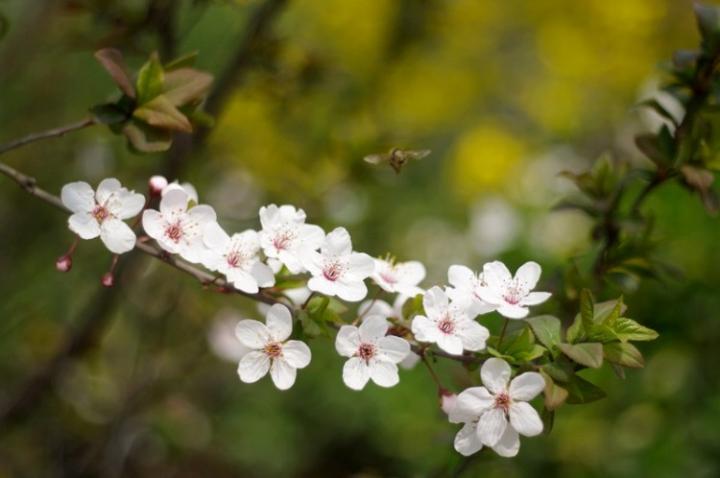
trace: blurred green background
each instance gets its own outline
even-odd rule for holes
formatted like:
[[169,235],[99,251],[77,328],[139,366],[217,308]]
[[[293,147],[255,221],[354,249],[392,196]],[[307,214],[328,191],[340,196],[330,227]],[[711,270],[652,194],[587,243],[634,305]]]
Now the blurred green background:
[[[694,198],[673,185],[659,190],[648,205],[657,218],[658,255],[684,272],[666,283],[644,282],[626,298],[630,316],[662,333],[658,341],[641,345],[647,367],[619,381],[607,368],[586,376],[606,389],[610,398],[588,405],[561,407],[551,435],[523,440],[519,457],[509,460],[484,452],[467,462],[452,449],[456,429],[439,410],[434,385],[422,366],[401,373],[401,385],[388,390],[372,386],[355,393],[341,384],[341,363],[329,339],[311,342],[314,359],[289,392],[278,392],[267,379],[255,385],[240,384],[233,365],[214,354],[207,336],[220,314],[260,318],[254,303],[208,291],[156,261],[137,260],[112,292],[97,292],[110,259],[99,241],[81,243],[71,274],[58,274],[52,264],[72,241],[64,217],[2,178],[0,184],[0,403],[6,403],[60,347],[66,334],[85,319],[103,321],[96,345],[69,361],[32,402],[28,415],[0,430],[0,477],[99,476],[418,476],[485,476],[720,477],[720,266],[720,229]],[[448,265],[459,262],[478,269],[488,259],[501,258],[513,269],[531,258],[544,265],[543,288],[554,291],[569,259],[590,253],[589,222],[577,212],[549,212],[553,204],[573,187],[556,173],[586,168],[602,151],[641,165],[631,136],[658,127],[661,118],[632,108],[636,102],[653,94],[662,81],[661,66],[674,50],[698,45],[690,1],[680,0],[292,0],[282,8],[241,81],[234,82],[205,146],[186,160],[180,179],[197,185],[202,201],[214,205],[227,229],[258,228],[257,207],[273,201],[304,207],[312,221],[326,227],[347,226],[358,250],[424,261],[430,271],[425,286],[444,282]],[[178,53],[199,49],[198,67],[219,75],[228,64],[259,1],[0,0],[10,30],[0,42],[0,142],[81,119],[89,107],[110,98],[114,85],[91,56],[95,48],[119,46],[135,68],[158,46],[158,35],[147,27],[133,29],[146,15],[149,1],[174,12]],[[65,182],[116,176],[127,186],[143,192],[148,176],[162,171],[166,156],[129,154],[122,138],[96,127],[9,153],[1,159],[29,174],[55,194]],[[362,156],[396,146],[434,151],[399,174],[363,163]],[[458,365],[440,362],[446,383],[458,392],[472,382]]]

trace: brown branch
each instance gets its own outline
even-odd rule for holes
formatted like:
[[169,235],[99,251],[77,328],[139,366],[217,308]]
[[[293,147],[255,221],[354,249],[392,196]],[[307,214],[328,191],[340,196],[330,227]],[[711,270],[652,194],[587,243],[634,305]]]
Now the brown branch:
[[41,132],[28,135],[0,146],[0,155],[10,151],[32,143],[38,141],[50,138],[61,137],[70,132],[77,131],[96,124],[98,123],[94,117],[89,117],[75,123]]

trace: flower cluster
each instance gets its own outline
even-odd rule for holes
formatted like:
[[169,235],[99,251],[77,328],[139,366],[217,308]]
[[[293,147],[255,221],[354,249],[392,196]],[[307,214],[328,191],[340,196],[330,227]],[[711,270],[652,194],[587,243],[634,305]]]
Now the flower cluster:
[[[62,189],[62,201],[72,213],[68,227],[82,239],[100,238],[110,251],[118,255],[134,249],[137,233],[123,221],[140,214],[143,232],[165,251],[222,276],[228,285],[247,294],[262,294],[276,304],[263,309],[266,323],[243,318],[234,325],[237,348],[220,336],[214,340],[221,345],[222,355],[237,361],[240,381],[253,384],[269,373],[273,384],[282,391],[295,384],[297,371],[310,365],[312,353],[305,341],[293,339],[293,320],[311,308],[313,297],[322,298],[323,310],[331,301],[362,302],[368,295],[367,279],[375,283],[377,295],[359,305],[353,322],[334,321],[336,353],[346,358],[341,379],[350,389],[361,390],[371,381],[382,387],[396,386],[400,380],[398,365],[408,369],[423,358],[433,344],[449,356],[486,351],[491,332],[477,320],[479,315],[496,312],[510,320],[527,317],[530,307],[544,302],[551,294],[533,291],[542,271],[534,261],[521,265],[514,277],[502,262],[487,262],[479,274],[460,264],[448,269],[448,286],[420,287],[427,271],[418,261],[398,262],[390,258],[376,258],[354,250],[349,232],[341,226],[327,233],[321,227],[306,223],[306,212],[289,205],[260,207],[259,214],[260,229],[228,232],[220,224],[213,207],[200,203],[196,190],[189,184],[170,183],[157,175],[150,180],[150,198],[157,202],[147,202],[142,195],[126,190],[116,179],[104,179],[95,192],[87,183],[70,183]],[[527,402],[545,388],[543,377],[533,372],[523,373],[510,382],[511,366],[500,358],[488,358],[480,369],[484,387],[473,387],[459,394],[451,406],[445,406],[451,422],[464,424],[455,441],[456,450],[467,455],[486,445],[505,457],[518,453],[519,435],[534,436],[543,429],[537,413]],[[277,277],[289,274],[307,278],[306,286],[295,291],[275,289]],[[405,317],[404,304],[422,301],[422,307]],[[394,295],[393,305],[379,298]]]

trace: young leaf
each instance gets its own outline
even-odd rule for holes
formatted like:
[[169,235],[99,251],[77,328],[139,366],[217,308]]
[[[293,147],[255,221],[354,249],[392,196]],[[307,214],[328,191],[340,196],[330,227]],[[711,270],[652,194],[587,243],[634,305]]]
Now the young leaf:
[[329,298],[324,296],[316,296],[311,299],[306,308],[307,312],[311,317],[316,318],[320,317],[328,306],[329,302]]
[[581,315],[577,314],[572,325],[567,329],[566,334],[566,340],[570,343],[577,343],[585,338],[585,333],[582,322]]
[[630,343],[614,342],[603,345],[604,356],[609,362],[632,368],[642,368],[644,365],[644,360],[640,351],[635,346]]
[[139,72],[136,84],[138,104],[143,105],[162,93],[164,81],[164,72],[157,53],[153,53],[150,58],[141,68]]
[[186,116],[181,113],[168,99],[165,95],[159,95],[135,110],[133,116],[144,121],[150,125],[165,129],[174,130],[185,132],[192,132],[192,126]]
[[658,333],[654,330],[641,325],[632,319],[622,317],[618,318],[613,328],[614,332],[618,339],[624,342],[633,341],[647,341],[654,340],[658,337]]
[[561,351],[570,358],[579,364],[593,368],[598,368],[602,365],[603,357],[603,351],[602,344],[596,343],[564,344],[565,343],[557,345]]
[[542,376],[545,380],[546,384],[544,391],[544,404],[547,409],[551,411],[556,409],[562,405],[566,400],[568,396],[568,391],[564,388],[556,384],[548,374],[541,371]]
[[591,292],[587,289],[583,289],[581,292],[580,305],[580,313],[584,330],[586,331],[590,330],[593,324],[594,318],[594,300]]
[[153,153],[166,151],[170,147],[172,139],[169,131],[156,129],[136,120],[132,120],[123,127],[122,132],[127,138],[131,147],[140,152],[145,153]]
[[167,97],[173,105],[178,107],[192,103],[199,102],[207,93],[213,81],[213,76],[207,73],[188,68],[183,68],[165,74],[165,78],[163,88],[163,95]]
[[561,321],[556,317],[548,315],[543,315],[525,319],[538,341],[549,349],[551,349],[561,342]]
[[95,52],[94,56],[101,64],[110,75],[113,80],[125,95],[131,98],[135,98],[136,93],[124,62],[122,54],[119,50],[111,48],[105,48]]

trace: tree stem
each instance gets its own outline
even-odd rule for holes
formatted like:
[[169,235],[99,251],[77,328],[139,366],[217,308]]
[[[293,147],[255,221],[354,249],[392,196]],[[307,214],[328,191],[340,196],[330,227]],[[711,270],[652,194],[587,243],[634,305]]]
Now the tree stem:
[[41,140],[57,137],[62,137],[67,133],[83,129],[98,123],[94,117],[89,117],[77,122],[64,126],[28,135],[0,146],[0,155],[10,151]]

